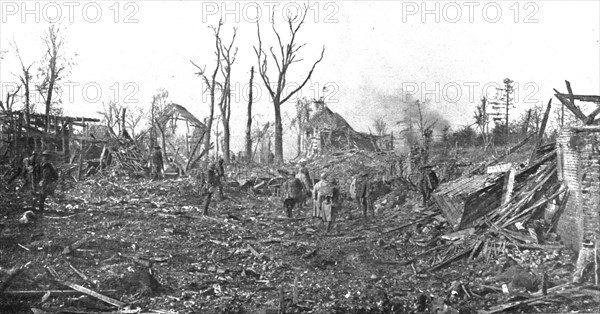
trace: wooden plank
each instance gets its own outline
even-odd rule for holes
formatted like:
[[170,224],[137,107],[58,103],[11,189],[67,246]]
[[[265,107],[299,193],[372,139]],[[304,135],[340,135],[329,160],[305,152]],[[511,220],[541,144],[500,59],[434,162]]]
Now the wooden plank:
[[111,298],[77,284],[67,281],[65,281],[57,279],[58,282],[75,290],[80,292],[91,296],[117,307],[123,307],[127,304],[118,300]]
[[[2,291],[0,294],[16,296],[27,297],[35,297],[42,296],[48,293],[55,296],[62,295],[73,295],[82,294],[82,292],[74,290],[38,290],[40,291],[34,290],[11,290],[7,291]],[[99,290],[98,293],[113,293],[117,292],[117,290]]]
[[511,199],[514,188],[515,178],[515,169],[512,168],[506,173],[505,178],[505,183],[503,187],[503,191],[501,203],[502,205],[506,205],[510,199]]
[[600,126],[598,125],[588,125],[584,126],[580,126],[572,127],[571,129],[576,132],[600,132]]

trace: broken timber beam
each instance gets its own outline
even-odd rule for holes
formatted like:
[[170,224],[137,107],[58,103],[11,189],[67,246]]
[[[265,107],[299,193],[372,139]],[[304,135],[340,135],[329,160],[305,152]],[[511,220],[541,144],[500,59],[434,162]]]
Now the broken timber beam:
[[[600,104],[600,96],[596,95],[573,95],[573,98],[576,100],[588,102],[593,102],[599,104]],[[563,97],[568,97],[571,95],[560,93],[557,94]]]
[[514,188],[515,178],[516,169],[512,168],[505,174],[504,182],[502,198],[501,203],[504,207],[512,197],[513,192]]
[[543,136],[545,132],[545,127],[546,127],[550,112],[551,108],[552,101],[552,97],[549,101],[545,112],[543,118],[536,140],[535,145],[530,158],[528,164],[532,164],[534,161],[538,150],[541,145],[543,140]]
[[[34,290],[8,290],[3,292],[0,294],[9,295],[23,297],[40,297],[48,293],[55,296],[62,295],[73,295],[82,294],[82,292],[74,290],[38,290],[40,291]],[[117,292],[117,290],[99,290],[98,293],[113,293]]]
[[600,125],[587,125],[585,126],[579,126],[571,127],[572,130],[576,132],[600,132]]
[[588,125],[589,119],[574,103],[575,97],[573,94],[571,86],[569,81],[565,81],[568,90],[568,94],[564,94],[559,92],[554,88],[555,95],[561,102],[564,105],[580,120]]
[[96,298],[107,303],[120,308],[125,306],[127,304],[118,300],[111,298],[77,284],[68,281],[64,281],[57,278],[55,280],[60,283],[71,288],[84,294],[86,294]]
[[418,271],[418,273],[430,272],[442,267],[451,262],[461,257],[466,254],[470,253],[475,247],[475,245],[474,245],[462,250],[455,254],[432,266],[432,267],[422,270]]

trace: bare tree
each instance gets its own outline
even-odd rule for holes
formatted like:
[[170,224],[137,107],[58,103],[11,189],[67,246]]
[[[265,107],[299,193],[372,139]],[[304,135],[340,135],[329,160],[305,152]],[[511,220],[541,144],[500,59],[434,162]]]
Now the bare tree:
[[237,29],[235,28],[230,44],[228,46],[224,46],[219,37],[218,39],[220,52],[223,57],[223,62],[221,62],[221,72],[224,78],[224,82],[221,88],[221,99],[219,105],[221,113],[221,119],[223,126],[223,144],[222,148],[224,161],[229,164],[230,158],[230,131],[231,103],[231,69],[232,65],[235,61],[238,49],[236,48],[232,53],[232,47],[236,37]]
[[430,121],[424,121],[423,114],[422,105],[420,101],[416,100],[415,104],[416,104],[418,111],[419,118],[417,121],[421,137],[421,143],[420,141],[421,151],[420,162],[421,166],[428,164],[429,150],[430,146],[433,139],[433,129],[438,120]]
[[254,66],[251,67],[249,90],[249,94],[247,110],[246,136],[245,147],[247,161],[251,161],[252,153],[252,137],[251,133],[252,119],[253,92]]
[[54,93],[59,87],[60,82],[66,75],[73,63],[65,56],[64,49],[65,40],[60,32],[60,28],[55,24],[51,24],[48,29],[47,33],[43,39],[46,46],[47,50],[42,60],[39,74],[40,79],[36,89],[41,96],[45,104],[45,113],[47,117],[46,126],[46,131],[48,131],[51,121],[50,116],[51,110],[53,104],[59,104],[60,99],[56,101],[53,97]]
[[387,134],[387,125],[383,117],[378,117],[373,120],[373,126],[378,136],[382,136],[386,134]]
[[8,92],[7,93],[6,100],[6,104],[4,104],[0,99],[0,110],[5,111],[9,112],[13,110],[13,107],[15,102],[15,98],[22,86],[20,84],[12,93]]
[[297,59],[297,52],[306,44],[296,44],[296,38],[297,34],[304,22],[307,15],[308,6],[305,5],[299,22],[294,26],[293,22],[299,16],[288,16],[286,20],[290,33],[290,37],[288,43],[284,44],[280,35],[275,26],[274,15],[272,18],[272,28],[278,40],[279,55],[278,57],[272,46],[269,48],[270,56],[274,63],[277,69],[276,75],[277,79],[273,86],[268,74],[268,58],[267,54],[263,49],[259,23],[257,21],[258,47],[254,47],[259,66],[258,71],[269,94],[273,104],[275,115],[275,158],[277,163],[283,162],[283,132],[280,107],[301,89],[302,89],[311,77],[316,66],[323,58],[325,50],[324,45],[321,53],[320,58],[313,64],[308,74],[301,84],[285,96],[284,91],[288,85],[287,78],[289,67],[294,63],[302,61],[304,59]]
[[[157,135],[157,131],[160,132],[162,140],[163,146],[165,146],[165,136],[164,132],[166,128],[166,123],[169,121],[165,119],[161,126],[158,122],[165,112],[167,108],[171,103],[168,99],[169,93],[165,88],[159,88],[153,97],[151,105],[150,138],[150,148],[154,147],[158,141],[156,139]],[[164,152],[166,157],[166,146],[163,152]]]
[[24,88],[25,103],[23,103],[25,111],[26,119],[28,120],[31,112],[33,109],[30,102],[30,93],[31,81],[33,77],[30,70],[34,63],[32,63],[27,66],[25,66],[20,52],[16,43],[17,42],[13,42],[12,44],[16,54],[19,59],[21,67],[22,73],[18,77],[21,84]]
[[[208,92],[210,97],[209,110],[209,116],[207,120],[207,132],[205,132],[205,143],[204,143],[206,154],[206,162],[209,156],[208,152],[211,146],[210,141],[212,125],[214,118],[215,104],[222,105],[225,101],[229,102],[227,99],[228,90],[224,88],[227,83],[225,84],[218,82],[217,77],[220,70],[223,70],[223,47],[220,35],[221,27],[224,23],[220,19],[217,27],[210,26],[214,33],[215,39],[215,45],[216,65],[210,77],[206,74],[206,66],[202,67],[199,66],[191,60],[190,61],[199,71],[195,74],[201,77],[206,85],[206,89],[202,92]],[[220,97],[217,102],[217,96],[216,94],[219,87],[221,90]],[[235,61],[235,52],[233,57],[230,61]],[[231,43],[232,45],[235,38],[235,32]]]
[[134,106],[136,107],[131,107],[127,112],[125,119],[125,122],[128,128],[130,129],[131,133],[131,137],[136,140],[136,129],[144,116],[146,113],[143,107],[139,106]]
[[117,134],[114,129],[115,125],[119,128],[117,133],[120,133],[121,119],[121,112],[123,107],[118,103],[113,100],[109,100],[108,102],[102,102],[102,111],[97,111],[98,114],[102,116],[102,120],[105,124],[111,133],[116,136]]

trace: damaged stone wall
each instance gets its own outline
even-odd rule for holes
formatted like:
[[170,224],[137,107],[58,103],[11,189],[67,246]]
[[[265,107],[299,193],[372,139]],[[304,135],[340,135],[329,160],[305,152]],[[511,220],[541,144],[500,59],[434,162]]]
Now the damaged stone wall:
[[558,222],[557,231],[566,245],[576,251],[580,250],[582,242],[589,240],[596,242],[598,231],[600,227],[600,221],[598,210],[600,187],[600,153],[598,145],[599,132],[582,132],[573,127],[562,131],[558,139],[559,174],[565,184],[571,192],[564,210]]

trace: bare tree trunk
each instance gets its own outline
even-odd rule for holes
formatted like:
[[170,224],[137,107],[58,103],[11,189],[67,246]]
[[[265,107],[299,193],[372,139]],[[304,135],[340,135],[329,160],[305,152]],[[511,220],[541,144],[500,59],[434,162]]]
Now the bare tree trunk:
[[125,127],[126,108],[123,108],[122,111],[122,117],[121,136],[125,137],[126,132],[127,134]]
[[254,67],[252,65],[251,69],[249,97],[247,111],[246,135],[246,155],[247,161],[251,161],[252,155],[252,141],[251,136],[252,114],[253,92]]
[[29,82],[30,84],[29,75],[29,68],[28,68],[26,73],[24,74],[27,75],[24,82],[25,92],[25,112],[27,121],[29,121],[30,113],[30,94],[29,96],[30,91]]
[[282,142],[283,132],[281,114],[280,105],[278,100],[274,100],[275,118],[275,153],[274,151],[275,159],[275,163],[279,164],[283,164],[283,140]]
[[298,122],[298,126],[299,130],[297,136],[297,148],[298,154],[297,154],[299,157],[302,152],[302,124],[299,120]]
[[51,120],[50,116],[51,102],[53,91],[55,78],[53,72],[50,79],[49,86],[46,101],[45,107],[46,106],[45,110],[46,118],[47,118],[45,131],[48,133]]
[[155,107],[155,101],[154,99],[151,109],[151,119],[150,138],[150,153],[151,153],[155,145],[155,121],[154,117]]
[[210,112],[207,123],[207,131],[205,134],[204,149],[206,153],[206,156],[205,161],[208,165],[209,159],[211,133],[214,115],[214,92],[211,92],[211,99]]
[[[284,95],[287,83],[286,82],[287,72],[291,64],[298,61],[296,59],[299,49],[305,45],[297,45],[295,41],[297,34],[305,19],[308,14],[303,14],[299,22],[295,26],[293,17],[288,17],[286,21],[290,32],[289,43],[284,44],[280,36],[275,27],[274,21],[272,21],[272,28],[278,39],[279,49],[271,48],[270,55],[277,68],[277,79],[271,80],[268,76],[267,71],[268,67],[267,64],[268,54],[263,51],[259,24],[257,22],[258,47],[254,47],[259,67],[259,73],[273,103],[275,111],[275,159],[276,163],[283,163],[283,132],[280,106],[285,103],[295,94],[302,89],[311,77],[314,70],[317,64],[322,61],[325,50],[324,46],[319,59],[314,62],[303,82],[288,94]],[[278,50],[282,53],[278,58],[274,53]],[[303,12],[308,12],[308,5],[305,5]],[[271,82],[277,82],[275,86],[272,86]]]
[[54,28],[50,28],[49,33],[49,43],[51,46],[51,51],[47,52],[50,53],[49,68],[48,67],[50,78],[49,76],[47,95],[45,101],[45,109],[47,121],[46,126],[46,132],[48,132],[51,121],[50,116],[50,112],[53,93],[54,86],[57,78],[58,71],[56,63],[57,62],[58,52],[57,34]]
[[230,159],[230,131],[229,127],[223,129],[223,156],[225,163],[229,163]]

